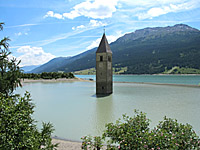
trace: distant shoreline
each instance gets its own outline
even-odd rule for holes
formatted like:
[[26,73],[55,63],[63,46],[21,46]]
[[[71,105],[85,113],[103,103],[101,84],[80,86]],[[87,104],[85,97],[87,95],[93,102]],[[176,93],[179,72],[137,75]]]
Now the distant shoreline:
[[[66,82],[78,82],[76,81],[81,82],[96,82],[93,80],[94,81],[83,79],[84,78],[80,78],[74,77],[76,78],[68,79],[64,78],[56,79],[35,79],[37,80],[31,79],[26,79],[22,80],[24,79],[20,80],[22,81],[22,84],[31,83],[39,83],[37,82],[44,83],[51,83]],[[200,85],[184,84],[167,83],[159,83],[143,82],[131,82],[115,81],[112,83],[122,83],[137,84],[143,84],[156,85],[160,85],[175,86],[189,87],[193,87],[200,88]]]
[[[112,74],[115,75],[150,75],[151,76],[152,75],[157,76],[155,75],[161,76],[165,75],[174,76],[172,75],[177,76],[200,76],[200,74]],[[94,74],[75,74],[75,76],[78,75],[96,75]]]
[[39,82],[50,83],[63,82],[67,82],[82,81],[88,81],[80,78],[74,77],[76,78],[68,78],[70,79],[65,78],[51,79],[21,79],[21,82],[24,83],[34,83]]
[[128,83],[139,84],[143,84],[156,85],[162,85],[173,86],[177,86],[190,87],[195,87],[200,88],[200,85],[185,84],[180,84],[166,83],[158,83],[144,82],[123,82],[117,81],[113,83]]
[[[157,76],[155,75],[161,76],[165,75],[174,76],[200,76],[200,74],[119,74],[120,75],[152,75]],[[118,75],[118,74],[117,74],[117,75]]]

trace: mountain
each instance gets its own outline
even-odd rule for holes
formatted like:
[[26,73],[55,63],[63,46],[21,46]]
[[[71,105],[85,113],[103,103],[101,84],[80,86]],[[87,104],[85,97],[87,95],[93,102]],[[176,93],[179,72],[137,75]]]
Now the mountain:
[[30,66],[25,66],[21,67],[22,70],[26,73],[27,73],[36,68],[40,66],[41,65],[32,65]]
[[[153,74],[166,72],[174,67],[187,68],[200,69],[200,31],[187,25],[183,24],[177,24],[179,25],[164,27],[146,28],[138,30],[134,32],[126,34],[118,39],[114,42],[110,44],[111,49],[113,53],[113,66],[115,70],[119,70],[124,67],[128,68],[123,73],[132,74]],[[70,58],[61,60],[60,63],[54,63],[51,67],[41,68],[42,66],[32,71],[36,73],[57,71],[72,72],[96,67],[95,66],[95,53],[97,48],[92,49],[83,53]],[[48,66],[51,61],[43,65]],[[55,60],[60,58],[56,58]]]
[[[91,56],[91,53],[91,52],[95,52],[93,53],[92,54],[92,55],[95,54],[96,48],[95,49],[89,50],[78,55],[71,57],[61,57],[55,58],[44,64],[39,67],[32,70],[31,73],[35,73],[50,72],[56,72],[61,71],[68,72],[72,72],[71,69],[71,67],[68,68],[68,66],[73,65],[71,64],[77,63],[75,62],[86,58]],[[86,69],[88,68],[83,68]]]
[[70,57],[57,57],[59,58],[55,58],[44,64],[32,70],[31,73],[35,73],[50,72],[54,72],[54,70],[62,66],[63,64],[63,62],[68,62],[68,61]]

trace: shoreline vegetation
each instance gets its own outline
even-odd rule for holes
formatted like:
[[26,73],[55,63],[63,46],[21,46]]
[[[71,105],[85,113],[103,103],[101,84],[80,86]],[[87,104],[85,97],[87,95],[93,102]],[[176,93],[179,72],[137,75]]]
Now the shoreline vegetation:
[[56,82],[54,83],[59,82],[67,82],[80,81],[84,81],[82,82],[86,81],[90,81],[88,80],[83,79],[75,77],[73,78],[65,78],[51,79],[21,79],[22,83],[30,83],[43,82],[47,83],[47,82],[52,83]]
[[[151,72],[136,73],[136,75],[143,74],[155,75],[159,74],[168,75],[187,75],[187,74],[191,75],[196,74],[200,75],[200,69],[191,68],[175,66],[170,69],[165,68],[165,71],[164,72],[152,73],[154,72],[150,73]],[[123,75],[132,74],[132,75],[134,74],[130,72],[128,73],[127,74],[128,68],[129,67],[124,67],[116,68],[116,66],[113,66],[113,74],[117,75],[121,75],[125,74]],[[96,73],[96,72],[95,68],[90,68],[88,69],[82,70],[73,72],[74,74],[81,75],[95,75]]]
[[70,79],[75,78],[74,74],[70,72],[69,73],[61,72],[44,72],[39,74],[35,73],[21,73],[20,76],[21,79],[36,79],[34,80],[39,79],[56,79],[65,78]]
[[[51,83],[66,82],[74,82],[78,81],[83,82],[95,82],[94,80],[86,79],[74,77],[75,78],[65,79],[67,78],[51,79],[21,79],[22,84],[31,83],[35,83],[39,82],[44,83]],[[200,88],[200,85],[184,84],[180,84],[164,83],[159,83],[143,82],[124,82],[114,81],[114,83],[121,83],[136,84],[143,84],[156,85],[160,85],[175,86],[191,87],[195,87]]]
[[[165,76],[200,76],[200,74],[188,74],[190,73],[186,74],[169,74],[165,73],[167,74],[163,73],[158,73],[160,74],[112,74],[115,75],[150,75],[148,76],[154,75],[163,76],[167,75]],[[75,72],[75,75],[97,75],[95,74],[76,74]]]

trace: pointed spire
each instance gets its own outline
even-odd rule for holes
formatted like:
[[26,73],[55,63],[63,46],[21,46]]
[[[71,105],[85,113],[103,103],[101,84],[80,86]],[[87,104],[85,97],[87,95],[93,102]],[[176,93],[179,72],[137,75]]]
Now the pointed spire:
[[96,53],[108,53],[106,52],[112,53],[112,52],[108,43],[105,33],[104,33],[102,37],[101,41],[97,50]]

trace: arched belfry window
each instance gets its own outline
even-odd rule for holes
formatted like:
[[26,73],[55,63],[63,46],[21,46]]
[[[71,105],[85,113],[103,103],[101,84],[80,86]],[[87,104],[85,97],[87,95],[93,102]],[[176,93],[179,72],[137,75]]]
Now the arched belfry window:
[[100,56],[100,61],[103,61],[103,56]]
[[111,62],[111,56],[108,56],[108,61]]

